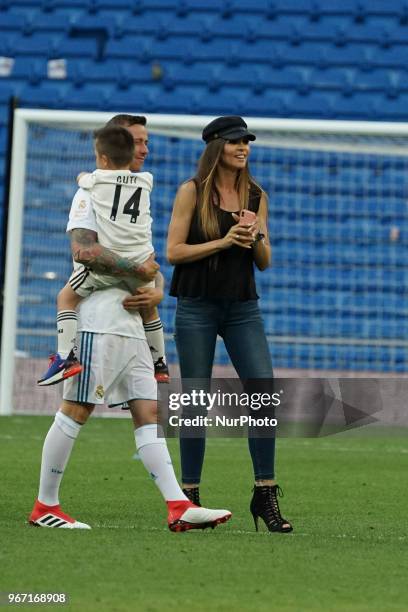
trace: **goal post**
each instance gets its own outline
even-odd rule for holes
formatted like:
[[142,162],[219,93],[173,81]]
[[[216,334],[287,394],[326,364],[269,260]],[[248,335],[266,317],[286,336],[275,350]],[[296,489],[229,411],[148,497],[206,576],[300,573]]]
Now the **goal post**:
[[[408,124],[395,123],[246,118],[248,125],[257,135],[250,161],[252,174],[269,193],[269,225],[275,265],[257,277],[267,332],[275,365],[297,371],[347,370],[396,373],[406,371],[408,319],[405,288],[408,284],[408,219],[405,182],[408,169]],[[92,131],[104,125],[116,112],[16,109],[14,122],[0,371],[0,414],[27,411],[40,412],[45,395],[34,390],[36,369],[45,366],[46,348],[55,349],[55,294],[68,277],[70,266],[69,244],[63,242],[66,220],[78,170],[93,170]],[[155,186],[152,197],[152,214],[157,233],[153,239],[169,284],[171,269],[164,261],[165,234],[176,186],[192,175],[203,146],[200,131],[214,117],[146,114],[152,147],[145,168],[154,174]],[[175,302],[167,298],[163,306],[172,361],[176,359],[170,331]],[[217,363],[229,362],[222,348],[217,348]]]

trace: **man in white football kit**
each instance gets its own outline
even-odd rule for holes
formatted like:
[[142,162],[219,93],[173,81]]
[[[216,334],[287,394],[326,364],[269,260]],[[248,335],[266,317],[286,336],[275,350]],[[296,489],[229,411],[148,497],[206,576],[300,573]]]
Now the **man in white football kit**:
[[[198,507],[191,503],[183,493],[176,479],[165,439],[157,422],[157,384],[154,376],[153,365],[140,314],[132,309],[141,299],[130,295],[123,280],[121,285],[92,293],[79,304],[79,351],[84,368],[80,375],[65,381],[63,402],[47,435],[43,447],[38,498],[29,517],[30,524],[43,527],[90,529],[89,525],[76,520],[62,511],[59,502],[59,487],[76,438],[97,404],[119,405],[125,403],[129,405],[132,417],[137,451],[148,473],[154,475],[154,481],[166,501],[168,513],[167,519],[170,530],[175,531],[213,527],[228,520],[232,516],[228,510],[214,510]],[[112,252],[97,241],[98,229],[89,194],[85,192],[74,197],[68,225],[71,235],[71,248],[74,260],[85,265],[91,262],[93,271],[131,277],[138,273],[138,264]],[[162,297],[161,289],[150,288],[144,299],[146,306],[157,305]]]

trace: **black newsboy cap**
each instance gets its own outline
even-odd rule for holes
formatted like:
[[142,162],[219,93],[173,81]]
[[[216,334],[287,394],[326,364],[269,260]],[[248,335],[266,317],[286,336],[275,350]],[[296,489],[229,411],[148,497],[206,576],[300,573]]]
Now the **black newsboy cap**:
[[202,136],[203,140],[208,144],[210,142],[218,138],[222,138],[226,140],[235,140],[243,138],[253,141],[257,138],[255,135],[248,131],[246,122],[240,116],[225,116],[214,119],[203,129]]

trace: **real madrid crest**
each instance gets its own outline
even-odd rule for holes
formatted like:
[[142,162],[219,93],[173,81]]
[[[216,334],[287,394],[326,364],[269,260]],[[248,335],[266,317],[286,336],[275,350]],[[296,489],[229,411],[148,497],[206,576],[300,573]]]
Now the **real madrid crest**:
[[95,390],[95,395],[98,399],[102,399],[104,396],[104,389],[102,385],[98,385]]

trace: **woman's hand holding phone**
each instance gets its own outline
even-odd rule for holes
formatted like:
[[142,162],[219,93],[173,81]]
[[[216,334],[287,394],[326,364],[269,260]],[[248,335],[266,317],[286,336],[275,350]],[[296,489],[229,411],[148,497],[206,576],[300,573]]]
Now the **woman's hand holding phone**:
[[[245,215],[241,216],[243,220],[240,223],[240,216],[232,212],[233,219],[237,221],[237,223],[231,227],[227,234],[222,238],[224,248],[228,248],[234,245],[250,249],[257,231],[256,229],[257,221],[256,215],[250,211],[245,211],[250,214],[249,216]],[[252,214],[256,218],[253,220]]]
[[259,220],[257,216],[254,212],[249,210],[244,209],[240,211],[239,216],[232,212],[233,217],[238,223],[241,227],[247,229],[251,237],[253,243],[256,237],[260,230],[260,225]]

